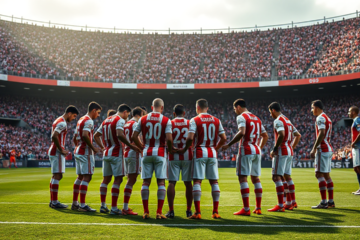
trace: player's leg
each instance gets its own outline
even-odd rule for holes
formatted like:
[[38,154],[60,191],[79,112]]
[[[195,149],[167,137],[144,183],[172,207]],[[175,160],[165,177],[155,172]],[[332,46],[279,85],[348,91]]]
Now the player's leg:
[[291,172],[292,156],[288,156],[285,163],[285,167],[283,179],[286,186],[284,184],[284,199],[285,209],[288,210],[293,210],[292,197],[291,199],[290,188],[290,184],[294,185],[293,184],[291,177]]
[[63,204],[58,201],[58,197],[59,183],[62,178],[65,171],[65,158],[64,156],[59,154],[60,155],[54,156],[50,156],[51,169],[53,176],[51,180],[50,187],[51,195],[51,206],[54,208],[67,208],[67,205]]
[[81,172],[83,176],[83,178],[80,185],[80,206],[79,211],[90,212],[96,212],[96,210],[90,207],[85,203],[88,187],[89,184],[92,178],[94,167],[95,164],[93,155],[85,155],[80,157],[80,164]]
[[259,177],[261,174],[261,154],[258,154],[257,156],[256,154],[252,162],[250,176],[251,174],[251,180],[254,185],[254,191],[256,199],[256,207],[253,212],[259,215],[262,214],[261,209],[262,195],[262,191],[263,193],[261,182]]
[[289,192],[289,190],[287,182],[285,178],[285,177],[282,176],[282,180],[284,188],[284,195],[283,200],[284,198],[283,202],[286,208],[286,206],[287,196]]
[[240,186],[240,190],[243,203],[243,208],[239,211],[232,214],[237,215],[239,215],[250,216],[249,195],[249,186],[247,180],[247,176],[250,175],[251,163],[250,164],[251,159],[251,155],[240,155],[239,153],[237,161],[238,167],[237,173]]
[[193,196],[195,208],[195,213],[189,218],[192,219],[201,219],[201,211],[200,207],[201,193],[201,185],[202,181],[205,177],[205,159],[203,158],[195,158],[193,161],[192,171],[193,187]]
[[175,214],[174,213],[174,206],[175,190],[175,186],[177,181],[179,181],[180,171],[181,164],[180,161],[174,160],[172,161],[168,161],[168,179],[169,181],[167,191],[167,195],[169,210],[167,214],[166,213],[166,217],[170,218],[174,218]]
[[103,160],[102,164],[103,180],[101,184],[100,185],[100,197],[101,203],[100,212],[103,213],[109,213],[110,211],[107,207],[106,203],[107,189],[108,185],[111,181],[112,180],[113,172],[111,166],[111,159],[108,157],[104,157]]
[[166,217],[162,214],[162,210],[166,194],[165,179],[169,178],[168,177],[167,166],[167,162],[165,157],[155,157],[155,166],[154,164],[155,175],[157,179],[158,191],[157,190],[158,205],[156,218],[159,219],[166,219]]
[[206,164],[206,170],[205,174],[207,179],[209,179],[209,182],[211,186],[212,195],[213,201],[213,211],[212,218],[216,219],[221,218],[218,212],[219,201],[220,197],[220,189],[218,183],[219,176],[218,175],[218,163],[216,158],[208,158]]
[[186,190],[186,194],[187,205],[186,216],[188,217],[192,216],[192,212],[191,209],[192,205],[193,197],[192,193],[193,189],[191,181],[191,173],[192,161],[189,161],[185,160],[187,161],[182,161],[182,165],[181,172],[182,170],[181,176],[182,174],[182,180],[184,183]]
[[128,207],[133,187],[137,180],[137,178],[140,173],[140,160],[138,156],[135,158],[126,158],[125,160],[126,172],[128,179],[124,189],[124,202],[122,212],[127,215],[137,215],[138,213],[132,211],[132,209]]
[[120,186],[123,180],[123,176],[125,175],[125,165],[123,157],[116,157],[111,158],[111,168],[114,176],[114,180],[111,191],[112,197],[112,205],[110,214],[120,215],[123,213],[122,212],[117,206],[118,199]]
[[141,189],[141,194],[144,212],[143,218],[146,219],[150,218],[149,213],[148,203],[149,195],[149,187],[151,183],[151,179],[154,171],[153,157],[149,156],[146,156],[142,158],[141,163],[141,167],[142,171],[141,172],[141,178],[143,179],[143,183]]
[[73,202],[71,208],[73,210],[78,210],[80,206],[78,201],[80,189],[80,185],[83,178],[83,176],[81,173],[80,160],[78,156],[79,155],[75,155],[75,161],[76,173],[78,176],[74,183],[73,188]]
[[120,209],[118,209],[117,205],[119,194],[119,192],[120,186],[123,180],[123,176],[115,176],[111,191],[112,199],[112,205],[110,214],[119,215],[123,214],[122,213]]
[[356,166],[355,168],[354,166],[354,170],[357,175],[357,177],[359,185],[359,191],[358,189],[355,193],[354,191],[353,194],[358,195],[360,195],[360,166]]
[[283,212],[285,211],[283,203],[284,199],[284,188],[282,180],[282,178],[284,174],[284,164],[287,156],[277,155],[279,156],[275,156],[272,160],[272,179],[275,184],[278,201],[278,203],[274,208],[270,209],[267,210],[270,212]]
[[315,175],[318,181],[320,194],[321,196],[321,201],[319,205],[311,207],[314,209],[326,209],[328,208],[327,197],[326,190],[327,192],[327,182],[325,176],[328,171],[329,166],[331,169],[331,162],[324,161],[326,157],[326,153],[322,153],[319,149],[316,153],[315,160]]
[[360,153],[359,155],[360,151],[359,149],[354,149],[353,147],[352,152],[353,166],[354,170],[357,175],[357,177],[359,185],[359,189],[356,191],[351,194],[360,195]]

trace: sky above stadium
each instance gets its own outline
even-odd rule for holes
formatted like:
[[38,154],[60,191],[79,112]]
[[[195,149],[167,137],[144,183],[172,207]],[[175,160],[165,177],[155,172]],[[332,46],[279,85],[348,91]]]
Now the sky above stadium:
[[127,1],[119,0],[115,1],[105,0],[0,0],[0,14],[26,18],[43,21],[49,21],[58,23],[99,27],[138,29],[146,28],[151,29],[197,29],[201,27],[204,29],[246,27],[269,25],[303,21],[346,14],[360,10],[360,0],[303,0],[299,1],[291,0],[186,0],[179,1],[159,0],[137,0]]

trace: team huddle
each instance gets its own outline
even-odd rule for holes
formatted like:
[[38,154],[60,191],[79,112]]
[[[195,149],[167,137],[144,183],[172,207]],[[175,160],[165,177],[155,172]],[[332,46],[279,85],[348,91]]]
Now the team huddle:
[[[231,141],[227,143],[225,132],[220,120],[208,113],[208,102],[204,99],[199,99],[196,103],[197,116],[189,120],[185,118],[185,107],[180,104],[175,105],[172,120],[163,115],[164,101],[158,98],[152,102],[152,112],[147,113],[146,108],[136,107],[132,110],[127,104],[121,104],[117,110],[109,110],[106,118],[95,132],[93,120],[99,116],[102,109],[98,103],[92,101],[88,107],[88,113],[79,119],[73,138],[76,147],[74,152],[77,178],[73,186],[73,201],[71,209],[86,212],[97,211],[86,204],[87,189],[93,175],[95,166],[94,153],[103,152],[103,180],[100,186],[101,212],[117,215],[139,215],[128,206],[133,188],[139,174],[143,181],[141,189],[141,196],[144,210],[143,219],[149,219],[149,189],[154,171],[158,186],[156,219],[174,218],[174,208],[175,186],[180,179],[180,174],[186,188],[185,194],[187,202],[186,216],[191,219],[201,219],[200,199],[202,194],[201,185],[203,179],[209,180],[213,202],[212,218],[221,218],[218,211],[220,195],[217,152],[227,150],[230,146],[239,142],[239,150],[236,162],[236,173],[239,179],[243,208],[233,214],[251,216],[249,200],[249,185],[247,179],[249,175],[254,186],[256,206],[252,213],[261,214],[262,187],[260,179],[261,171],[261,151],[268,140],[268,135],[259,117],[247,111],[245,99],[238,99],[232,104],[237,117],[238,132]],[[270,114],[274,119],[275,144],[270,154],[272,158],[272,174],[275,185],[278,202],[269,212],[284,212],[298,207],[295,198],[295,186],[291,176],[293,150],[300,141],[301,135],[291,121],[281,113],[280,103],[274,102],[268,106]],[[323,103],[319,100],[311,102],[311,110],[316,117],[316,141],[311,151],[311,157],[315,159],[315,170],[322,201],[314,209],[323,209],[335,207],[333,196],[334,185],[330,177],[332,150],[330,142],[332,123],[330,119],[323,111]],[[51,200],[49,206],[53,208],[67,208],[68,206],[58,201],[59,182],[65,171],[65,156],[70,152],[64,148],[67,129],[67,123],[73,121],[79,113],[75,106],[69,106],[63,115],[55,120],[52,126],[52,143],[48,151],[53,176],[50,183]],[[360,164],[358,152],[360,124],[352,127],[352,137],[355,172],[360,173]],[[125,175],[127,180],[124,190],[123,208],[118,208],[119,189]],[[107,187],[114,176],[111,192],[111,209],[106,206]],[[356,119],[359,112],[358,107],[350,107],[349,116]],[[165,216],[162,211],[165,198],[167,194],[169,210]],[[191,212],[193,201],[195,206],[195,214]],[[165,187],[165,180],[168,180],[168,188]],[[101,148],[95,147],[93,141]]]

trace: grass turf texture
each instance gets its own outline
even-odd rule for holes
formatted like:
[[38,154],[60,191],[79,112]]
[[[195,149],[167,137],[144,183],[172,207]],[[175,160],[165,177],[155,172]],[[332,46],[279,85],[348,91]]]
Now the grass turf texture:
[[[235,169],[219,169],[220,177],[219,184],[221,192],[219,212],[223,219],[214,220],[211,218],[212,206],[211,189],[208,182],[204,181],[202,185],[202,196],[201,200],[202,220],[189,220],[185,218],[186,203],[183,183],[179,181],[176,187],[175,208],[176,218],[165,220],[156,220],[157,188],[155,178],[150,187],[149,204],[151,220],[142,220],[143,211],[140,193],[141,179],[135,184],[129,206],[139,213],[139,216],[115,216],[99,213],[100,204],[99,187],[102,180],[101,168],[95,169],[95,173],[89,185],[86,201],[90,206],[97,209],[97,213],[82,213],[68,209],[62,210],[48,208],[49,194],[50,169],[32,168],[24,169],[0,169],[0,222],[40,222],[46,224],[10,224],[0,223],[0,239],[7,239],[102,239],[125,238],[190,239],[194,238],[209,239],[237,239],[247,237],[258,239],[284,237],[291,238],[325,239],[330,238],[359,238],[360,228],[333,228],[305,227],[304,225],[316,226],[320,225],[335,226],[360,226],[360,196],[351,195],[351,192],[357,190],[358,186],[355,173],[350,169],[333,169],[331,175],[335,185],[334,198],[336,205],[336,209],[314,210],[310,206],[319,204],[320,196],[313,169],[293,169],[293,178],[296,189],[296,198],[299,208],[292,211],[277,213],[270,213],[266,211],[277,203],[277,199],[274,184],[271,179],[271,169],[262,169],[263,203],[261,216],[253,214],[249,217],[241,216],[234,216],[232,213],[241,209],[242,205],[238,181],[235,175]],[[64,203],[72,203],[72,187],[76,176],[74,168],[68,168],[59,186],[59,200]],[[222,225],[299,225],[290,227],[266,227],[226,226]],[[249,182],[251,210],[254,208],[255,200],[253,189],[253,185]],[[123,194],[126,179],[125,177],[120,189],[119,208],[122,208]],[[82,223],[103,224],[149,224],[149,226],[139,225],[82,225]],[[111,205],[111,182],[108,187],[107,204]],[[70,223],[67,225],[51,225],[45,223]],[[166,200],[163,208],[165,214],[168,209]],[[151,224],[164,224],[164,226],[150,225]]]

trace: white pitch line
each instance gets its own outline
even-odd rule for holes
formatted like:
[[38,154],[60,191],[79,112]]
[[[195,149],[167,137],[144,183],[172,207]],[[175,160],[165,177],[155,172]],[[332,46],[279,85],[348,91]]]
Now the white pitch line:
[[248,225],[236,224],[143,224],[121,223],[65,223],[45,222],[0,222],[0,224],[8,224],[31,225],[84,225],[107,226],[152,226],[175,227],[252,227],[275,228],[300,228],[298,227],[305,228],[360,228],[360,226],[353,226],[331,225],[260,225],[256,224],[252,225],[246,224]]

